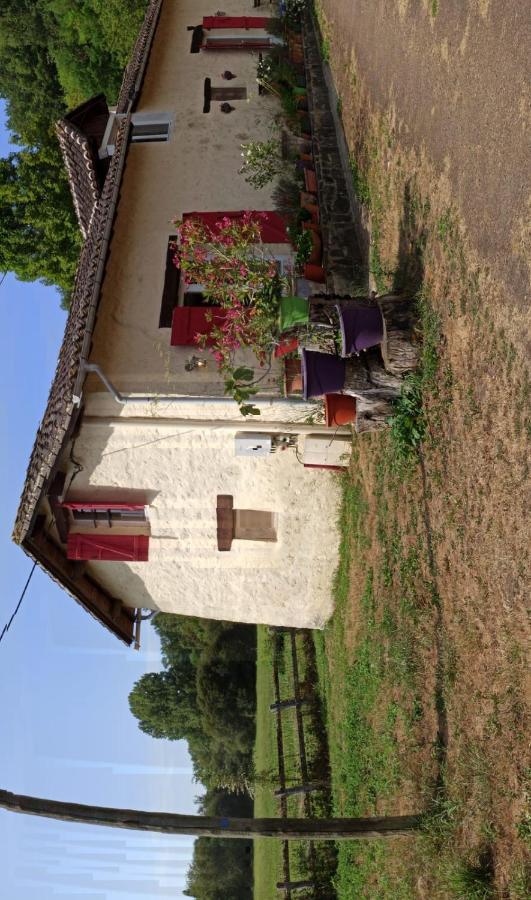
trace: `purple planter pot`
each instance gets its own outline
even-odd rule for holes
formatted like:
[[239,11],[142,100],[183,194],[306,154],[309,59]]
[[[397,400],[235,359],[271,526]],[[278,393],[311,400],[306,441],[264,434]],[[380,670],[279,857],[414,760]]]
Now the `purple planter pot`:
[[381,311],[378,306],[364,307],[348,307],[342,308],[340,304],[336,306],[340,322],[342,342],[341,356],[345,357],[381,343],[383,336],[383,319]]
[[345,380],[345,360],[334,355],[303,349],[302,354],[303,399],[320,397],[327,393],[340,392],[343,388]]

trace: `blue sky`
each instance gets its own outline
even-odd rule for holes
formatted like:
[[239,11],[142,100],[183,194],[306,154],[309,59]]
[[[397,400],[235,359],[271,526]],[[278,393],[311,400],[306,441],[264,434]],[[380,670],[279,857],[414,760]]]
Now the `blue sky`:
[[[144,672],[159,669],[158,639],[149,625],[144,627],[140,652],[125,648],[37,568],[20,611],[0,647],[0,787],[17,792],[100,805],[194,813],[194,798],[201,790],[192,780],[191,762],[184,742],[156,741],[141,733],[128,709],[127,696],[133,684]],[[60,897],[100,900],[128,900],[182,897],[193,839],[146,835],[63,824],[0,811],[0,866],[3,896],[12,900],[51,900]],[[0,521],[0,630],[12,613],[32,564],[10,538],[28,460],[54,372],[65,320],[56,291],[41,285],[19,283],[9,274],[0,287],[0,428],[0,473],[4,511]],[[6,131],[4,106],[0,100],[0,156],[12,151]]]

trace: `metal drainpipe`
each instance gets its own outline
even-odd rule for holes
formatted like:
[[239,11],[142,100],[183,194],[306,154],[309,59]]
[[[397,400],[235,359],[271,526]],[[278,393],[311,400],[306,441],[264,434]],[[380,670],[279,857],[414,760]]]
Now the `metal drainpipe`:
[[[194,396],[190,395],[182,396],[172,395],[168,396],[158,395],[125,395],[119,392],[102,370],[98,364],[82,362],[83,373],[93,373],[98,376],[114,399],[121,405],[125,405],[133,403],[201,403],[205,404],[212,403],[227,405],[234,405],[234,399],[226,397]],[[296,397],[284,397],[268,396],[252,400],[253,404],[259,407],[276,403],[287,405],[299,406],[308,402],[302,398]],[[81,401],[81,395],[74,395],[73,399],[74,405],[79,405]]]

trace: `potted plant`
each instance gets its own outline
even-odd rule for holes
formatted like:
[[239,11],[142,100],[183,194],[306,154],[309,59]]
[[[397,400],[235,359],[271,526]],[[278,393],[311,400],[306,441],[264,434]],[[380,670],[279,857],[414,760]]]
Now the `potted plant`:
[[306,210],[310,215],[312,221],[318,224],[319,220],[319,209],[317,203],[315,202],[315,198],[313,198],[313,202],[308,199],[311,195],[310,195],[305,192],[301,192],[300,197],[300,203],[301,209]]
[[322,266],[315,264],[308,263],[304,265],[303,275],[307,280],[312,281],[318,283],[325,283],[326,279],[326,274],[324,269]]

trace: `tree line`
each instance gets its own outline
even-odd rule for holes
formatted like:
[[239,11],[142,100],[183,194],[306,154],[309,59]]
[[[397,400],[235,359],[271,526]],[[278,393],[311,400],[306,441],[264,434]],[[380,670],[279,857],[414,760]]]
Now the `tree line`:
[[67,304],[82,241],[54,128],[55,122],[70,109],[100,91],[105,93],[110,104],[116,100],[125,66],[145,12],[148,0],[2,0],[0,11],[0,96],[6,100],[7,121],[16,149],[0,162],[0,271],[12,271],[22,281],[38,280],[58,287]]
[[[256,628],[250,625],[169,615],[158,613],[152,624],[160,638],[163,670],[144,674],[135,684],[129,696],[130,708],[142,731],[156,738],[187,740],[196,780],[205,786],[206,792],[199,802],[202,815],[253,816],[253,801],[246,787],[252,779],[256,705]],[[247,841],[199,838],[194,845],[194,856],[188,879],[187,892],[200,900],[252,900],[252,848]]]

